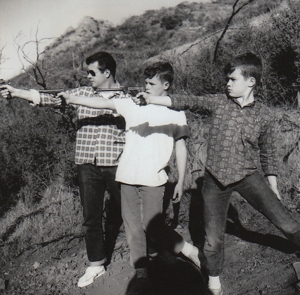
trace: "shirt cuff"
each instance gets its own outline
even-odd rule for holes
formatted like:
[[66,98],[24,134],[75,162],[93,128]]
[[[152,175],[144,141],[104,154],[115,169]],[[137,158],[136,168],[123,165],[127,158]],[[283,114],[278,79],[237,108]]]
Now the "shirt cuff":
[[30,89],[32,101],[33,104],[36,105],[40,104],[40,95],[38,91],[34,89]]

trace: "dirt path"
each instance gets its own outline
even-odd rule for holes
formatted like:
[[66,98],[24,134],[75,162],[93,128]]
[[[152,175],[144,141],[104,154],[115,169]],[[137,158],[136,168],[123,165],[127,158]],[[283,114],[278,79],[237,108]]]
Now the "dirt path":
[[[104,276],[98,279],[91,285],[82,289],[77,288],[76,284],[79,276],[84,272],[86,259],[83,240],[69,245],[69,250],[64,252],[60,258],[56,257],[57,252],[47,253],[38,252],[25,255],[13,261],[4,268],[3,272],[9,283],[6,290],[0,294],[34,294],[39,295],[54,294],[75,295],[79,294],[92,295],[125,295],[128,285],[134,274],[133,270],[129,265],[129,252],[125,239],[124,233],[120,233],[112,259]],[[288,295],[299,294],[291,284],[296,280],[291,264],[299,259],[294,254],[288,252],[293,252],[293,247],[285,240],[273,235],[261,235],[248,232],[247,240],[259,240],[260,243],[251,242],[231,234],[226,234],[225,266],[224,273],[222,277],[225,294],[230,295],[240,295],[269,294]],[[153,282],[147,293],[153,295],[203,295],[204,284],[201,274],[193,265],[180,258],[173,258],[166,261],[150,264],[150,274]],[[178,231],[188,239],[189,235],[186,228]],[[261,244],[277,242],[272,248]]]
[[[77,287],[78,278],[83,274],[86,267],[86,258],[84,241],[76,239],[71,242],[58,244],[31,252],[27,252],[4,267],[1,273],[1,277],[6,279],[6,290],[0,290],[0,294],[21,295],[54,295],[58,294],[69,295],[126,295],[127,288],[134,275],[134,271],[129,265],[129,251],[123,229],[118,237],[112,259],[105,274],[89,286],[81,289]],[[238,222],[228,220],[227,232],[226,237],[224,271],[222,277],[222,282],[225,295],[259,295],[263,294],[280,295],[294,295],[299,294],[293,284],[297,281],[292,264],[299,260],[292,245],[280,235],[279,231],[261,216],[248,209],[243,214],[243,226]],[[145,295],[203,295],[204,283],[200,272],[189,262],[180,257],[165,257],[165,260],[150,263],[151,284]],[[187,240],[191,239],[187,224],[182,224],[182,228],[178,230]],[[238,210],[244,210],[241,206]]]

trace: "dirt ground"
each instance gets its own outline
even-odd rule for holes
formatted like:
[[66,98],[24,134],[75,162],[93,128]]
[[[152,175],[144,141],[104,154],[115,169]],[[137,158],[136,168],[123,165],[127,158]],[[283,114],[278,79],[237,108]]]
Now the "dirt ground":
[[[297,249],[281,235],[279,231],[245,202],[237,200],[229,213],[225,243],[225,252],[224,271],[221,277],[225,295],[252,295],[256,294],[289,295],[300,294],[296,290],[295,284],[298,282],[292,264],[299,261]],[[0,294],[21,295],[33,294],[38,295],[52,295],[56,294],[71,295],[126,295],[128,286],[134,275],[134,271],[129,264],[129,251],[123,229],[119,233],[111,261],[105,274],[90,285],[81,289],[77,287],[78,278],[83,274],[86,267],[86,258],[84,241],[80,238],[67,241],[25,253],[12,261],[3,268],[0,275],[6,282],[6,290],[0,290]],[[200,271],[182,257],[175,257],[171,255],[165,255],[162,259],[150,263],[149,269],[151,283],[145,295],[202,295],[205,288],[205,281]],[[176,230],[188,241],[193,241],[198,228],[186,223],[186,219],[182,218]],[[233,209],[238,206],[238,210]]]

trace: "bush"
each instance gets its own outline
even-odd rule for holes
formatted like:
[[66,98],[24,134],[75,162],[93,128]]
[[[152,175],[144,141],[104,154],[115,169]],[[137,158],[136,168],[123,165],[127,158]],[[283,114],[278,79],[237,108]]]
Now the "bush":
[[264,68],[262,83],[262,87],[258,89],[257,95],[266,102],[271,105],[284,106],[282,105],[294,106],[296,103],[296,94],[300,87],[300,50],[299,46],[300,40],[300,3],[297,1],[291,1],[289,6],[285,9],[275,10],[261,22],[259,27],[252,26],[248,24],[234,31],[228,33],[227,39],[222,42],[219,53],[219,58],[218,63],[223,60],[228,60],[233,56],[242,52],[251,51],[259,55],[263,61]]
[[47,108],[32,107],[27,102],[17,99],[15,99],[10,102],[0,109],[0,134],[1,138],[0,147],[0,166],[1,206],[0,210],[1,214],[9,208],[20,198],[25,199],[30,203],[39,200],[42,192],[51,182],[58,179],[67,185],[72,185],[74,182],[74,175],[75,171],[73,155],[73,150],[74,136],[73,132],[63,121],[61,115],[53,113],[60,111]]

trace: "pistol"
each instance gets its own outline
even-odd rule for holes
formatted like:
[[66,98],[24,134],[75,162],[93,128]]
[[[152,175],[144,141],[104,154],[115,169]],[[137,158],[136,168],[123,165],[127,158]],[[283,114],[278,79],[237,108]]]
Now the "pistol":
[[[144,92],[145,90],[145,88],[144,87],[140,87],[136,86],[138,87],[122,87],[125,89],[123,90],[126,94],[126,92],[131,95],[131,96],[136,97],[136,95],[140,92]],[[147,105],[147,104],[144,98],[143,97],[139,97],[140,103],[139,105],[142,106]]]
[[[51,94],[56,96],[57,94],[61,92],[65,92],[66,90],[61,88],[61,89],[59,88],[57,89],[46,89],[38,90],[39,93]],[[61,96],[60,99],[61,97],[61,105],[62,107],[66,107],[66,102],[65,98]]]
[[[6,80],[0,79],[0,89],[4,89],[6,87],[2,87],[2,85],[8,85],[11,83],[9,82],[4,81]],[[6,99],[9,100],[13,99],[12,98],[11,94],[9,93]]]
[[123,88],[123,92],[127,94],[131,94],[130,95],[135,97],[139,92],[141,92],[145,91],[144,87],[141,87],[137,86],[135,87],[121,87]]

